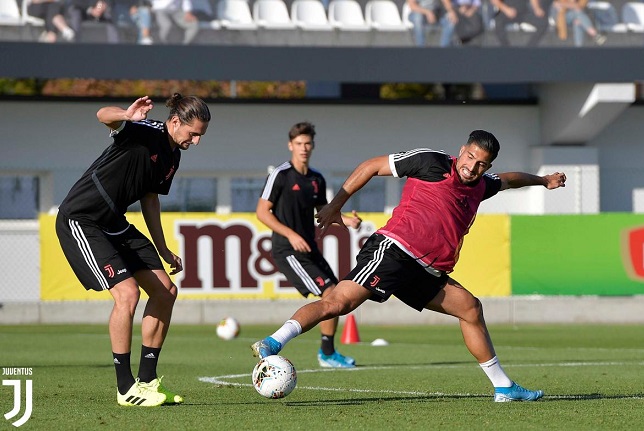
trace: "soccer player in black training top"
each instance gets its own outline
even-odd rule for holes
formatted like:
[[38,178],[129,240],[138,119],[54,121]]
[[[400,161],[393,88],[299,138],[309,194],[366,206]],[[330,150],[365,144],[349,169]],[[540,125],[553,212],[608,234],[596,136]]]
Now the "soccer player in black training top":
[[[307,121],[296,124],[290,129],[288,146],[292,159],[278,166],[268,177],[256,209],[257,218],[273,231],[272,240],[272,256],[278,268],[304,297],[312,294],[322,298],[332,291],[338,281],[327,262],[319,250],[315,241],[315,232],[314,213],[326,204],[326,183],[322,174],[309,166],[310,157],[314,148],[315,126]],[[355,368],[355,360],[336,351],[334,347],[334,338],[338,323],[338,317],[320,323],[322,337],[318,357],[319,364],[323,367],[338,368]],[[358,228],[362,222],[354,210],[352,216],[343,216],[344,225]]]
[[[170,109],[166,122],[146,119],[154,103],[146,96],[139,98],[126,109],[110,106],[101,108],[97,113],[98,120],[110,129],[113,142],[77,181],[59,207],[56,229],[62,249],[77,277],[87,290],[109,290],[115,301],[109,321],[109,331],[117,380],[117,403],[126,406],[153,406],[182,403],[183,397],[166,390],[157,374],[157,361],[169,327],[177,290],[161,262],[160,257],[171,266],[170,276],[183,270],[181,258],[167,248],[160,218],[159,194],[167,195],[180,161],[181,151],[198,144],[206,132],[211,116],[207,105],[198,97],[175,94],[165,102]],[[149,296],[142,320],[142,345],[138,377],[134,379],[130,366],[133,319],[140,296],[140,287]],[[126,220],[125,214],[129,205],[141,202],[142,213],[154,244]]]

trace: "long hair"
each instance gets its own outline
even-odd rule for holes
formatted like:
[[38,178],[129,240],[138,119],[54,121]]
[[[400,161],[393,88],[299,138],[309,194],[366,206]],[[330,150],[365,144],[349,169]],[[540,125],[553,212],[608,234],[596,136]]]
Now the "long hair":
[[166,102],[166,106],[170,108],[168,119],[170,119],[175,115],[178,117],[182,124],[189,124],[193,122],[193,120],[197,119],[205,123],[211,121],[211,115],[208,107],[204,101],[200,98],[195,96],[185,96],[185,97],[178,93],[174,93]]

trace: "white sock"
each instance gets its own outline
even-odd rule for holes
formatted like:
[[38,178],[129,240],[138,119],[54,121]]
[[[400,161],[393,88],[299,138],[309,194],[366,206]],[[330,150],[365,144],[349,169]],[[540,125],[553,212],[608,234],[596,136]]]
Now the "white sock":
[[513,382],[506,374],[499,362],[498,358],[495,356],[490,360],[484,363],[479,364],[489,379],[492,383],[494,387],[508,387],[512,386]]
[[271,335],[272,338],[281,343],[282,347],[284,347],[286,343],[302,333],[302,329],[300,324],[295,320],[288,320],[275,333]]

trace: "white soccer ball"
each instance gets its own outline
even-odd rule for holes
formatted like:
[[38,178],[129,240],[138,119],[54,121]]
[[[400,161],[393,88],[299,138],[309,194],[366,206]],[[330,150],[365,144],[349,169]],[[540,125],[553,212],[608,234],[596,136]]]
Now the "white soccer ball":
[[294,366],[287,358],[277,355],[272,355],[264,358],[259,361],[254,368],[252,374],[252,382],[254,387],[259,394],[267,398],[276,399],[283,398],[290,394],[296,386],[297,382],[297,374]]
[[216,329],[216,332],[219,337],[224,340],[231,340],[235,338],[239,335],[240,330],[240,326],[236,319],[232,317],[226,317],[220,321]]

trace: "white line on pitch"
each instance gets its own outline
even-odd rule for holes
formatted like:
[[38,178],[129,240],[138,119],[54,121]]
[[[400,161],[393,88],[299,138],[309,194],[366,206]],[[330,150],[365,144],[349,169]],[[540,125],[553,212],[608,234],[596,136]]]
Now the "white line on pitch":
[[[314,387],[310,386],[298,386],[299,389],[326,391],[361,393],[375,393],[399,395],[428,396],[433,396],[482,397],[490,394],[453,393],[414,391],[403,391],[345,388]],[[440,368],[456,368],[473,367],[473,365],[436,365],[428,364],[421,366],[416,365],[412,366],[378,366],[360,367],[345,369],[312,369],[298,370],[297,374],[327,372],[348,372],[396,369],[403,367],[407,369]],[[605,366],[644,365],[644,361],[634,363],[620,362],[569,362],[542,364],[524,364],[510,365],[504,364],[504,367],[560,367]],[[207,377],[199,377],[198,380],[207,383],[218,385],[238,387],[251,387],[252,383],[240,383],[228,381],[232,379],[251,378],[249,373]],[[564,399],[577,398],[583,399],[583,396],[565,395],[546,395],[547,398],[560,398]],[[633,399],[643,399],[639,396],[626,397]]]

